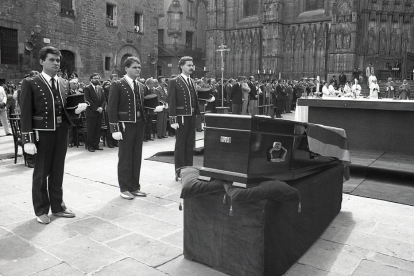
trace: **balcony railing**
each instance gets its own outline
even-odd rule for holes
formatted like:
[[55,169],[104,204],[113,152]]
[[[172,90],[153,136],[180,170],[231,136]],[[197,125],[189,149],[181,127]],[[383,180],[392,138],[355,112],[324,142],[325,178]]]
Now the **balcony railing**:
[[201,59],[203,56],[202,48],[192,47],[190,48],[183,44],[164,44],[159,46],[158,52],[159,56],[169,56],[173,55],[180,56],[190,56],[194,58],[195,59]]
[[115,20],[112,19],[108,17],[106,19],[106,25],[109,26],[116,26],[116,24]]
[[142,32],[136,32],[135,30],[133,31],[127,31],[127,42],[132,43],[136,40],[139,40],[139,43],[143,34]]
[[71,17],[75,17],[75,11],[73,9],[61,8],[61,14],[65,16]]

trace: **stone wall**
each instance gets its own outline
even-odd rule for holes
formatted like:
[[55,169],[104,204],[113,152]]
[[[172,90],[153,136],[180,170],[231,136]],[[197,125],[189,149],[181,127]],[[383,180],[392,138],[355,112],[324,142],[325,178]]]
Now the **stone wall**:
[[[38,52],[44,46],[49,45],[54,46],[61,50],[68,50],[74,54],[75,70],[83,81],[88,80],[91,73],[97,72],[106,78],[113,72],[120,73],[124,70],[120,67],[121,54],[139,55],[143,68],[142,77],[154,76],[156,68],[150,61],[151,57],[156,57],[158,50],[156,46],[158,26],[157,16],[162,0],[110,0],[106,1],[86,0],[74,0],[74,16],[62,15],[60,1],[48,0],[2,0],[0,6],[0,27],[18,28],[19,44],[19,64],[15,66],[0,64],[0,78],[17,81],[31,70],[41,70],[39,63]],[[117,26],[108,26],[106,22],[106,3],[117,6]],[[136,12],[144,15],[144,28],[142,34],[134,33],[134,18]],[[25,50],[26,42],[32,42],[36,47],[31,51]],[[104,70],[105,57],[111,57],[109,70]],[[32,33],[35,25],[41,26],[40,34]]]

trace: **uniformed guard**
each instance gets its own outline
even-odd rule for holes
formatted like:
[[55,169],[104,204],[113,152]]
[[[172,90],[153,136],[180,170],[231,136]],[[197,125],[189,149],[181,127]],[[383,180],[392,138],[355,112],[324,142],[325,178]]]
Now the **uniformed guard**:
[[118,180],[120,188],[120,196],[125,199],[132,199],[136,196],[146,197],[146,193],[140,191],[140,174],[142,154],[142,148],[146,119],[144,107],[144,86],[138,81],[141,71],[141,64],[139,58],[131,56],[127,58],[124,63],[126,74],[124,77],[117,81],[112,82],[109,93],[108,108],[108,112],[110,124],[110,130],[114,139],[119,141],[118,168]]
[[[193,57],[185,56],[178,61],[178,66],[181,73],[178,77],[174,78],[169,81],[167,97],[169,108],[169,117],[172,128],[176,129],[176,137],[175,152],[174,156],[176,173],[179,168],[193,165],[193,149],[195,145],[195,135],[196,115],[200,115],[199,105],[194,83],[190,76],[194,72]],[[178,179],[176,174],[176,180]]]
[[[23,80],[21,94],[21,116],[22,138],[24,146],[24,151],[29,154],[33,154],[37,153],[33,175],[32,190],[33,204],[38,223],[47,224],[51,221],[48,216],[49,208],[55,216],[64,217],[75,217],[74,213],[67,209],[63,201],[63,195],[62,186],[64,170],[64,165],[67,148],[68,125],[73,124],[65,108],[66,104],[66,99],[69,92],[69,86],[66,80],[56,76],[60,66],[61,52],[52,46],[48,46],[41,49],[39,53],[40,59],[40,63],[43,67],[42,73],[32,78],[27,78]],[[74,112],[79,113],[86,109],[86,104],[80,104]]]

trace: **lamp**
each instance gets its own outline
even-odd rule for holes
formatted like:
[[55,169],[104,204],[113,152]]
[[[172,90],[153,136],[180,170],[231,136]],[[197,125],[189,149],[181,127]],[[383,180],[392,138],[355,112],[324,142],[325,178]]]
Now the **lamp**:
[[42,29],[40,25],[35,25],[33,28],[33,32],[32,30],[31,35],[35,35],[36,33],[36,35],[40,34]]

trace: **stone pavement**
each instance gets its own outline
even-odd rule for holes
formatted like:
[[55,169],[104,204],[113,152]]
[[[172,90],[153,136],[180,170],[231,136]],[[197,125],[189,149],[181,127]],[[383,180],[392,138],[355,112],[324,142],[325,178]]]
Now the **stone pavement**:
[[[142,190],[149,193],[148,197],[128,201],[120,198],[116,175],[117,148],[90,153],[81,147],[68,149],[64,182],[64,198],[66,205],[76,213],[76,219],[53,218],[49,225],[42,225],[36,222],[31,204],[31,180],[32,170],[24,166],[22,156],[15,165],[13,159],[0,159],[0,275],[141,275],[145,276],[158,275],[186,276],[191,275],[225,275],[204,265],[183,259],[183,213],[178,209],[181,184],[174,181],[174,166],[169,164],[143,160],[141,178]],[[342,210],[326,231],[299,261],[285,274],[290,276],[303,275],[344,275],[363,276],[414,275],[414,207],[348,195],[344,195]],[[148,157],[159,151],[173,150],[175,139],[170,138],[144,143],[143,157]],[[12,138],[0,136],[0,153],[13,153]],[[202,138],[204,133],[197,133],[197,138]],[[0,127],[0,135],[4,133]],[[203,141],[198,141],[198,147]]]

